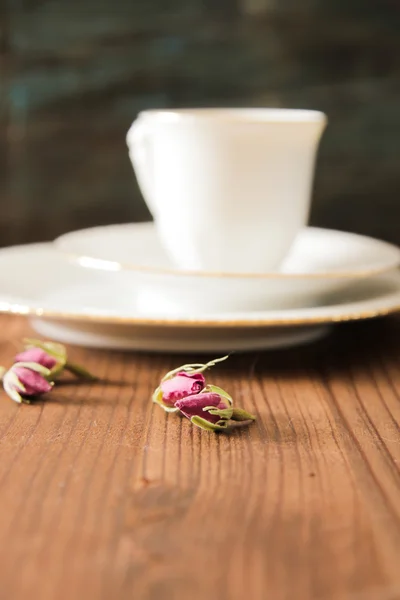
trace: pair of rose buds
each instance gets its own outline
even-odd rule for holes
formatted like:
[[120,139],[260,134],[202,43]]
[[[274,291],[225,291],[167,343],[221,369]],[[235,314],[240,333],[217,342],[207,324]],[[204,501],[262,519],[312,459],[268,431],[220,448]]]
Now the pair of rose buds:
[[153,394],[153,401],[163,408],[166,412],[180,412],[190,420],[192,424],[209,431],[224,431],[235,427],[248,425],[255,420],[254,416],[242,409],[234,406],[232,396],[221,388],[207,383],[203,373],[217,363],[226,360],[227,356],[203,364],[192,364],[184,365],[167,373],[163,378],[159,386]]
[[[228,358],[228,356],[202,364],[192,364],[184,365],[167,373],[154,393],[152,399],[167,412],[179,412],[189,419],[192,424],[209,431],[220,431],[249,424],[256,418],[242,409],[233,406],[233,399],[226,391],[215,385],[207,384],[203,373],[212,366]],[[17,355],[12,366],[8,370],[2,369],[3,387],[8,396],[17,403],[26,403],[52,390],[56,380],[66,370],[79,377],[92,380],[97,379],[82,367],[69,361],[65,347],[60,344],[35,340],[25,340],[25,350]]]
[[0,366],[0,374],[6,394],[17,403],[28,403],[32,400],[52,390],[55,382],[64,371],[68,371],[80,378],[92,380],[97,379],[82,367],[68,360],[66,348],[61,344],[28,339],[24,341],[25,350],[15,356],[13,365],[7,370]]

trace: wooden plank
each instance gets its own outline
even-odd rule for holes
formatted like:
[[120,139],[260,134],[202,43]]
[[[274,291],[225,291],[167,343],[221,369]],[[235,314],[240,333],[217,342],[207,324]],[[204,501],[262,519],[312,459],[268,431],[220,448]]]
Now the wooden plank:
[[[214,370],[214,381],[230,390],[239,402],[259,417],[254,427],[227,435],[215,435],[192,428],[187,420],[165,414],[148,400],[161,375],[180,360],[172,357],[72,349],[74,357],[102,376],[102,383],[62,386],[44,402],[19,407],[2,395],[0,405],[0,598],[17,600],[32,595],[43,600],[71,598],[157,600],[270,598],[388,600],[400,597],[398,559],[400,552],[400,434],[399,320],[394,318],[375,323],[339,327],[331,338],[307,349],[236,356]],[[24,320],[0,317],[0,364],[8,363],[28,326]]]

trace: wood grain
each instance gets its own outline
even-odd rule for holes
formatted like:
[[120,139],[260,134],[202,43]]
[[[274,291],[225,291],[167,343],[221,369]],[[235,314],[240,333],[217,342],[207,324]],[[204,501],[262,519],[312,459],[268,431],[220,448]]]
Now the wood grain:
[[[64,384],[44,402],[19,407],[2,395],[0,403],[0,600],[34,597],[43,600],[80,598],[128,600],[244,599],[393,600],[400,598],[400,371],[399,318],[377,322],[339,327],[329,339],[305,349],[235,356],[214,370],[214,381],[230,390],[239,403],[258,415],[256,425],[228,436],[202,432],[175,415],[167,416],[148,400],[162,373],[179,363],[180,358],[71,349],[73,356],[103,377],[97,384]],[[19,341],[29,330],[25,320],[0,317],[0,364],[9,364]]]

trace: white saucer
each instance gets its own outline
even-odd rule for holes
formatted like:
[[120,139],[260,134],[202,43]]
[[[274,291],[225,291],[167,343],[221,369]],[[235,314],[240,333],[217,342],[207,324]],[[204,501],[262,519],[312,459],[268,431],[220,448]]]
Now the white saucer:
[[31,323],[33,327],[41,336],[67,344],[80,345],[86,347],[119,350],[130,350],[154,352],[181,353],[205,353],[224,354],[235,351],[273,350],[308,344],[325,336],[330,330],[330,326],[285,327],[257,328],[247,329],[223,328],[219,329],[215,327],[207,328],[178,327],[180,328],[157,326],[138,326],[95,325],[91,323],[65,323],[60,321],[31,319]]
[[315,307],[289,310],[270,310],[254,312],[218,313],[213,314],[155,318],[137,307],[135,293],[122,282],[117,273],[85,270],[63,261],[48,243],[0,249],[0,312],[33,316],[33,325],[38,332],[47,337],[68,343],[94,347],[176,352],[212,352],[260,349],[284,347],[312,341],[324,334],[334,322],[372,318],[400,310],[400,273],[396,271],[359,281],[344,293],[333,294],[328,301]]
[[308,227],[300,233],[281,271],[265,273],[242,273],[192,272],[173,268],[161,246],[153,223],[142,223],[91,228],[66,234],[56,240],[55,245],[62,255],[79,265],[93,270],[120,272],[125,284],[132,284],[137,295],[138,308],[150,311],[155,316],[168,314],[172,316],[219,312],[246,310],[284,309],[315,305],[324,301],[324,297],[334,291],[344,290],[359,280],[389,271],[400,264],[400,249],[384,242],[354,234]]

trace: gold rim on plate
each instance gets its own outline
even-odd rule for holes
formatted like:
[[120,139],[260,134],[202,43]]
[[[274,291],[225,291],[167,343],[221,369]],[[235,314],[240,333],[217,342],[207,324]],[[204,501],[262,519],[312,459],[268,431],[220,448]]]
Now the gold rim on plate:
[[109,315],[89,315],[72,313],[65,311],[56,311],[39,307],[35,308],[25,305],[0,301],[0,314],[8,314],[21,316],[42,318],[48,320],[55,320],[75,322],[86,322],[107,325],[163,326],[170,327],[195,328],[199,327],[230,328],[234,327],[243,328],[290,326],[357,321],[381,317],[400,312],[400,302],[390,307],[373,309],[361,311],[351,311],[339,315],[327,316],[282,318],[278,319],[268,318],[263,318],[251,320],[245,319],[229,319],[221,321],[217,319],[197,319],[183,318],[179,319],[167,318],[137,317],[121,317]]

